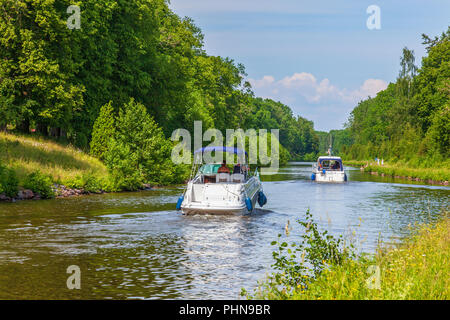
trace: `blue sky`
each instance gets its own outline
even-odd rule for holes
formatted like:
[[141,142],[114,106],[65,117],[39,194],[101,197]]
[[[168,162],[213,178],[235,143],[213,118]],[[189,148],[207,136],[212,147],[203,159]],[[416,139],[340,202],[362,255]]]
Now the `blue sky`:
[[[205,47],[208,54],[228,57],[245,65],[249,80],[256,95],[280,101],[290,106],[294,113],[314,121],[316,130],[341,129],[351,111],[361,99],[374,95],[396,79],[401,51],[404,45],[415,51],[417,65],[425,53],[421,38],[422,32],[434,37],[446,30],[450,23],[450,0],[396,0],[382,1],[350,0],[318,0],[314,1],[286,0],[271,1],[265,0],[171,0],[170,6],[179,16],[190,16],[205,34]],[[369,30],[365,24],[370,15],[365,10],[371,5],[378,5],[381,15],[381,30]]]

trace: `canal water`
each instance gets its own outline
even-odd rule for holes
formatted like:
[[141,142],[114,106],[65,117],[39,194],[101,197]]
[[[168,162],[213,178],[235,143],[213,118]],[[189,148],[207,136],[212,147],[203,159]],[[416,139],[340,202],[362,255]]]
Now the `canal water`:
[[[354,168],[346,168],[350,180],[343,184],[319,184],[310,181],[311,163],[291,163],[276,175],[263,177],[263,187],[268,199],[267,205],[248,216],[185,216],[175,210],[175,204],[183,188],[166,188],[140,192],[96,195],[47,200],[0,203],[0,299],[238,299],[241,288],[251,289],[271,271],[273,247],[269,243],[284,231],[287,221],[293,229],[288,239],[294,240],[302,230],[295,220],[304,219],[306,210],[310,210],[321,228],[354,241],[359,251],[374,252],[378,241],[394,242],[410,232],[410,225],[437,220],[444,210],[449,210],[450,188],[365,174]],[[68,290],[66,282],[69,276],[66,269],[72,265],[79,266],[81,273],[81,289]]]

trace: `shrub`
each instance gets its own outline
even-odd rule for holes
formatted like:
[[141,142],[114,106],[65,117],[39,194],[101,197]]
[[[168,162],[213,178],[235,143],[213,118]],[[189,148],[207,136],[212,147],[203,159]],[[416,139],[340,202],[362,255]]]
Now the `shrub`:
[[114,116],[114,111],[112,106],[112,102],[109,103],[101,107],[100,113],[95,122],[93,128],[92,135],[92,139],[90,143],[90,153],[94,156],[101,160],[105,160],[105,155],[108,149],[109,141],[113,136],[115,132]]
[[4,193],[6,196],[10,197],[14,197],[17,195],[18,191],[18,180],[14,170],[8,168],[0,164],[0,194]]
[[171,162],[171,156],[172,143],[165,138],[162,130],[148,113],[145,107],[131,99],[128,104],[124,105],[119,112],[119,116],[116,121],[116,129],[111,139],[109,139],[105,154],[105,162],[110,172],[115,188],[121,190],[136,190],[141,188],[143,183],[163,185],[170,184],[176,182],[178,178],[175,173],[179,171],[176,165]]
[[82,174],[77,176],[72,180],[65,183],[66,186],[73,189],[82,189],[89,192],[99,192],[104,189],[102,181],[98,178],[92,173],[84,173]]
[[[256,289],[254,297],[243,289],[241,294],[250,298],[265,298],[270,299],[289,298],[296,290],[306,288],[326,270],[331,266],[342,265],[347,261],[354,259],[356,255],[352,244],[345,245],[342,235],[336,239],[326,231],[319,231],[317,224],[313,219],[311,214],[308,209],[305,221],[297,220],[298,223],[305,228],[305,232],[300,236],[300,241],[289,243],[281,239],[282,235],[278,233],[278,239],[270,244],[278,247],[272,254],[275,262],[272,266],[277,272],[272,273],[264,283],[260,284],[260,287]],[[285,235],[289,235],[288,227]]]
[[24,187],[33,191],[34,192],[39,194],[43,199],[51,198],[55,195],[52,189],[52,181],[51,177],[42,173],[38,169],[38,171],[33,172],[27,176],[25,180]]
[[119,142],[116,140],[112,140],[108,151],[106,155],[106,162],[111,175],[114,188],[118,190],[128,190],[132,191],[137,190],[144,184],[143,177],[139,169],[139,163],[136,154],[131,152],[130,147],[123,143]]

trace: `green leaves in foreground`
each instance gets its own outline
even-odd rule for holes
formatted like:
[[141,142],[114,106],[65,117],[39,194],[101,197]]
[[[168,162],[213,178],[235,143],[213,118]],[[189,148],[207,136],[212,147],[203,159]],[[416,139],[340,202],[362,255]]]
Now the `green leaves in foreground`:
[[318,231],[316,223],[312,219],[308,211],[306,221],[298,221],[305,229],[305,233],[301,235],[299,243],[281,242],[281,234],[272,244],[278,246],[273,255],[275,262],[273,266],[276,271],[263,281],[251,295],[243,289],[241,294],[251,299],[299,299],[314,300],[321,299],[394,300],[416,299],[425,300],[448,300],[450,296],[449,274],[450,252],[450,221],[448,212],[444,210],[440,220],[434,224],[415,225],[411,235],[403,239],[401,244],[379,246],[375,255],[363,254],[356,256],[352,247],[344,244],[341,237],[337,239],[324,232]]
[[[253,297],[244,290],[241,295],[245,295],[249,298],[278,298],[284,299],[289,298],[295,291],[306,289],[315,278],[319,277],[324,270],[332,265],[339,265],[350,259],[356,257],[352,245],[345,245],[342,236],[335,238],[326,231],[319,231],[317,224],[313,219],[311,214],[308,210],[304,221],[296,220],[304,228],[304,232],[297,241],[288,242],[282,240],[282,235],[278,233],[278,239],[270,244],[278,247],[271,253],[275,262],[272,266],[276,271],[269,276],[266,282],[261,283],[259,288],[255,292]],[[289,228],[287,225],[286,230],[286,235],[289,236]]]
[[16,196],[18,191],[18,180],[14,170],[8,168],[0,164],[0,194],[4,194],[3,193],[7,196],[12,198]]
[[35,171],[28,175],[24,183],[24,187],[31,190],[35,193],[37,193],[44,199],[50,198],[54,197],[54,193],[52,189],[52,178],[49,176],[44,174],[39,171]]

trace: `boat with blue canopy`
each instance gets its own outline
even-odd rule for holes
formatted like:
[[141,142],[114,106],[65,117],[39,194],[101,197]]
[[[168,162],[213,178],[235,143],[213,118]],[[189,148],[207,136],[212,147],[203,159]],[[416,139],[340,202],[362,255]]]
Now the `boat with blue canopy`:
[[[177,205],[177,209],[182,211],[185,215],[198,214],[248,214],[254,211],[257,202],[262,207],[267,202],[257,168],[252,172],[247,163],[247,151],[235,147],[209,146],[194,151],[194,163],[191,171],[191,175],[183,194],[178,200]],[[237,162],[231,166],[225,162],[219,163],[203,163],[204,158],[203,155],[208,152],[219,152],[233,154],[237,156]]]
[[312,171],[311,180],[318,182],[343,182],[347,181],[347,176],[344,170],[344,167],[342,163],[342,158],[335,156],[321,156],[313,166]]

